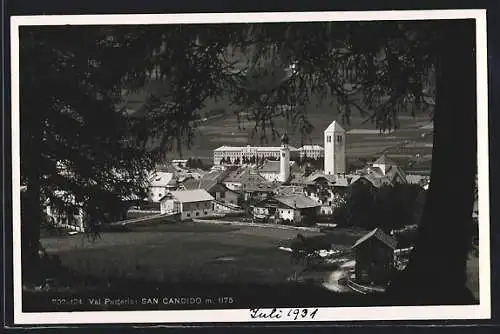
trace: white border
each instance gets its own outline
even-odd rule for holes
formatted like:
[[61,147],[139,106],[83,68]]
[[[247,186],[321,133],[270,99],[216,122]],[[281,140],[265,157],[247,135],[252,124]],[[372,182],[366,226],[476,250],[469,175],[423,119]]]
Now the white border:
[[[11,17],[12,143],[12,158],[13,238],[14,282],[14,321],[15,325],[28,324],[153,323],[204,323],[253,322],[260,321],[251,318],[247,309],[231,310],[157,311],[107,311],[23,313],[22,306],[20,209],[20,175],[19,108],[19,27],[27,25],[105,25],[178,24],[272,22],[345,21],[415,20],[434,19],[458,19],[471,18],[476,20],[476,27],[478,134],[478,178],[479,232],[480,304],[468,306],[417,306],[365,307],[347,308],[339,307],[321,308],[315,321],[407,320],[434,320],[487,319],[491,318],[490,275],[489,200],[488,123],[487,55],[486,38],[486,10],[425,10],[417,11],[320,12],[242,13],[131,15],[72,15],[50,16],[23,16]],[[281,321],[268,319],[263,321]]]

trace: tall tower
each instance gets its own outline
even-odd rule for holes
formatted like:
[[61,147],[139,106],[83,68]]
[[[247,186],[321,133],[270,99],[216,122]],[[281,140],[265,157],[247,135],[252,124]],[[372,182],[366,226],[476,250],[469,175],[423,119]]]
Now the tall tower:
[[281,140],[280,157],[280,168],[279,181],[281,182],[285,182],[289,179],[290,173],[290,151],[288,145],[288,137],[286,133],[282,136]]
[[346,155],[345,151],[346,133],[344,129],[335,121],[333,121],[324,132],[324,173],[328,175],[335,175],[339,173],[341,174],[346,172]]

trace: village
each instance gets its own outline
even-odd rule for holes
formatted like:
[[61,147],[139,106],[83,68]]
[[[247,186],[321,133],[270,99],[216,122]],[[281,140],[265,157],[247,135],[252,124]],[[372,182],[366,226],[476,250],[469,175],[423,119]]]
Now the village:
[[[235,226],[262,229],[285,229],[296,235],[276,244],[280,251],[288,253],[293,262],[302,268],[286,279],[297,281],[312,281],[320,273],[329,272],[329,278],[320,280],[323,286],[332,291],[364,294],[382,292],[389,286],[394,273],[404,269],[413,246],[416,228],[414,222],[399,222],[396,228],[376,222],[359,230],[355,225],[348,226],[356,230],[350,236],[352,241],[330,244],[326,236],[344,233],[338,212],[345,210],[349,195],[356,186],[370,191],[410,184],[424,196],[429,186],[429,175],[408,174],[385,154],[376,157],[363,168],[355,170],[347,170],[346,143],[349,139],[345,130],[336,120],[324,129],[324,145],[307,145],[297,149],[290,144],[286,132],[282,135],[279,146],[269,147],[241,146],[223,146],[213,150],[213,166],[207,170],[193,159],[177,159],[160,164],[150,174],[146,198],[128,199],[123,219],[103,225],[103,231],[112,227],[126,227],[153,223],[160,224]],[[70,220],[53,212],[47,206],[46,211],[56,225],[64,226],[76,233],[85,231],[81,214]]]

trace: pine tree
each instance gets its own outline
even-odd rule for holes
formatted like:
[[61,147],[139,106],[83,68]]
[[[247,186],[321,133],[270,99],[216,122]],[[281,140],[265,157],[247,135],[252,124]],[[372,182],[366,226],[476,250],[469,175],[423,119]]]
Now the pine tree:
[[[351,112],[358,110],[380,130],[399,127],[398,115],[402,112],[434,111],[434,135],[431,183],[418,233],[416,246],[405,274],[394,283],[395,295],[447,300],[448,296],[463,297],[473,198],[473,190],[477,164],[476,154],[475,37],[473,20],[415,22],[287,23],[240,25],[178,25],[131,27],[38,27],[22,28],[20,37],[21,121],[21,176],[28,189],[22,204],[23,264],[27,266],[30,258],[36,258],[41,217],[41,199],[47,198],[62,209],[72,208],[71,203],[54,195],[56,190],[66,190],[91,214],[89,224],[120,208],[121,200],[143,188],[144,174],[159,153],[189,145],[195,132],[197,116],[206,98],[229,94],[230,101],[246,110],[262,140],[267,140],[267,131],[276,136],[276,120],[285,119],[306,137],[312,131],[304,106],[314,96],[332,98],[344,122],[349,125]],[[168,85],[164,91],[151,93],[144,106],[145,116],[133,120],[116,107],[123,99],[123,89],[138,90],[153,76]],[[251,67],[236,72],[227,51],[231,47],[249,50]],[[461,175],[460,190],[448,186],[456,182],[450,170]],[[158,148],[147,147],[153,135],[159,140]],[[297,71],[290,68],[291,62],[297,65]],[[278,108],[290,104],[293,108]]]

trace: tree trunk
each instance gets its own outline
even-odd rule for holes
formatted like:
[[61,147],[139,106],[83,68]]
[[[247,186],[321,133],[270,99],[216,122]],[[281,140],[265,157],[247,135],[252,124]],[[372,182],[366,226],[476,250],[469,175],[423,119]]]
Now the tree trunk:
[[393,284],[393,294],[405,302],[414,303],[462,304],[474,302],[466,286],[466,265],[472,234],[473,191],[477,167],[476,88],[475,23],[471,21],[443,22],[445,34],[439,46],[437,66],[437,88],[436,109],[434,117],[434,130],[431,181],[414,251],[406,270]]

